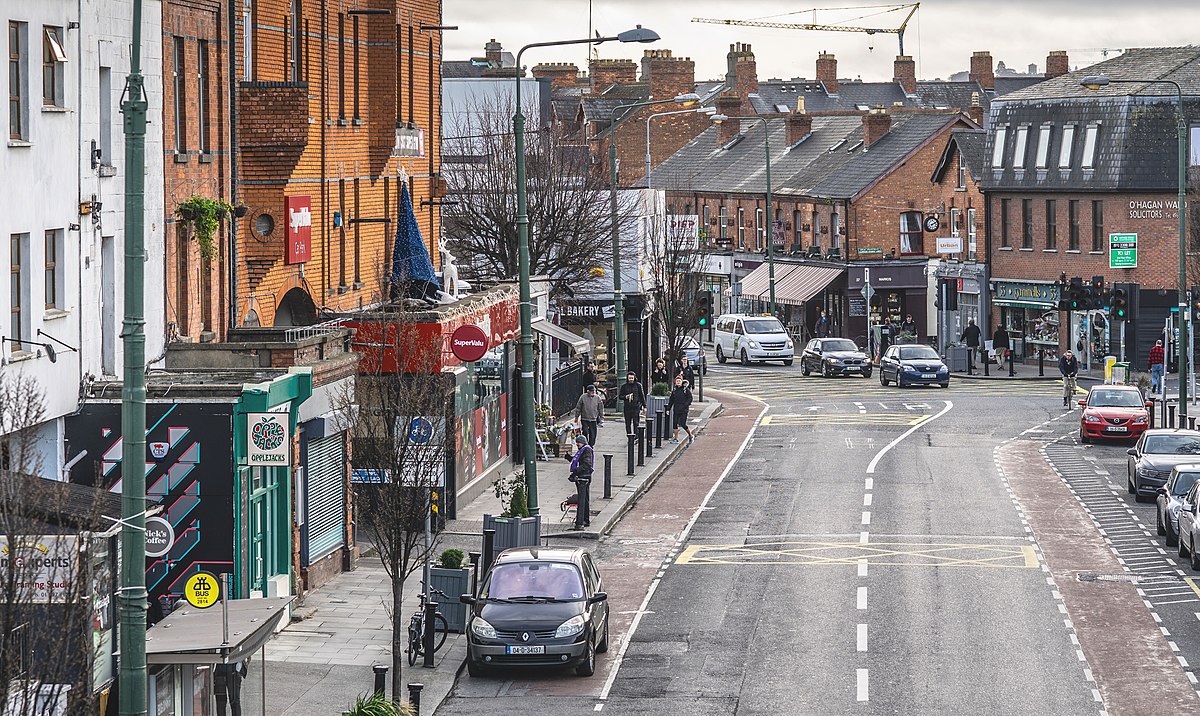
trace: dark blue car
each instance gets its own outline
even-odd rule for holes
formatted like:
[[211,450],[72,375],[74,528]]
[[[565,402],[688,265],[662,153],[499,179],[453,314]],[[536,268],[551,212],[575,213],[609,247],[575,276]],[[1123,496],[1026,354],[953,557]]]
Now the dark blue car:
[[937,385],[947,389],[950,379],[949,370],[935,350],[928,345],[894,345],[888,348],[880,360],[879,375],[881,385],[887,386],[893,381],[901,388],[912,385]]

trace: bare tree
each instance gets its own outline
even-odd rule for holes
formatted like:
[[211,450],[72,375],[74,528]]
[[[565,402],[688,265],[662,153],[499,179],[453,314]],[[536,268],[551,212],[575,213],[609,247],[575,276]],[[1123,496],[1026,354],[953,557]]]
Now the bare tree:
[[670,213],[652,218],[652,239],[648,244],[648,257],[654,279],[652,291],[655,316],[661,327],[669,358],[674,359],[680,356],[687,337],[696,329],[699,316],[697,294],[703,287],[701,276],[704,260],[698,245],[698,225],[696,217]]
[[[525,139],[531,274],[550,276],[554,293],[586,292],[597,287],[597,268],[610,265],[612,254],[612,226],[610,198],[605,173],[595,171],[586,144],[572,144],[546,126],[532,122]],[[443,141],[444,168],[450,196],[458,202],[443,207],[447,248],[477,277],[492,281],[516,280],[518,276],[518,249],[515,148],[510,123],[514,104],[494,99],[473,104]],[[618,227],[621,237],[631,233],[624,230],[634,218],[633,200],[621,193],[618,197]]]

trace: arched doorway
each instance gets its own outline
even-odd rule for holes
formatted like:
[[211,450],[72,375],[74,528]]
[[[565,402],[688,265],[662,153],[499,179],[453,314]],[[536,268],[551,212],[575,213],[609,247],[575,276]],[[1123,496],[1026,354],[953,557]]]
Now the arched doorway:
[[317,322],[317,307],[308,293],[302,289],[297,287],[288,291],[280,302],[275,315],[274,326],[302,326],[311,325]]

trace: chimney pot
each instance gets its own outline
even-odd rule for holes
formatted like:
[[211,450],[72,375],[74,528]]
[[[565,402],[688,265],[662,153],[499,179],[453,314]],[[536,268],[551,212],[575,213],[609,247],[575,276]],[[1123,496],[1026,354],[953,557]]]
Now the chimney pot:
[[822,51],[818,56],[816,64],[816,80],[820,83],[822,83],[829,94],[838,94],[839,90],[839,86],[837,76],[837,62],[834,54]]
[[984,122],[984,114],[980,96],[978,92],[972,92],[970,106],[967,112],[968,117],[977,124],[982,126]]
[[970,62],[969,80],[978,83],[984,90],[995,90],[995,76],[993,64],[993,59],[989,51],[977,51],[972,54]]

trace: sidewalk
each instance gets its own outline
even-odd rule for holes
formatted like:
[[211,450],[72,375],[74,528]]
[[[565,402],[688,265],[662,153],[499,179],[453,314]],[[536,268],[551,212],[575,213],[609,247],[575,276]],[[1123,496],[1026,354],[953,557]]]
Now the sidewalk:
[[[266,645],[268,700],[274,714],[284,716],[337,715],[373,686],[373,664],[391,665],[391,585],[377,556],[363,557],[354,572],[342,573],[323,586],[304,595],[303,604],[294,608],[293,622]],[[561,458],[538,462],[539,491],[544,539],[596,539],[607,533],[687,448],[686,439],[674,446],[667,441],[630,476],[626,474],[626,441],[622,417],[608,415],[597,439],[597,469],[592,482],[592,525],[589,531],[572,532],[573,518],[560,519],[559,503],[574,492],[574,485],[567,481],[569,461]],[[402,682],[423,684],[421,715],[433,714],[449,694],[465,664],[466,635],[450,633],[435,659],[435,669],[403,666]],[[453,547],[468,552],[481,551],[483,514],[499,515],[504,509],[490,489],[475,500],[459,507],[458,519],[448,521],[434,552]],[[699,441],[704,441],[703,428],[720,409],[721,404],[712,399],[693,405],[694,416],[690,421]],[[405,581],[401,623],[405,625],[416,608],[421,576],[419,569]],[[612,498],[603,499],[603,454],[613,454]]]

